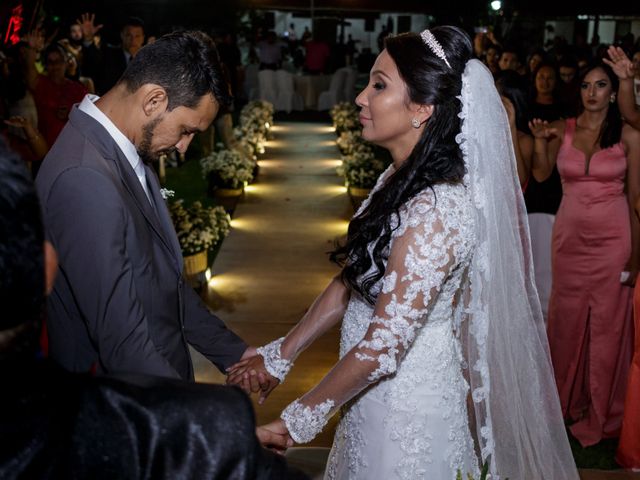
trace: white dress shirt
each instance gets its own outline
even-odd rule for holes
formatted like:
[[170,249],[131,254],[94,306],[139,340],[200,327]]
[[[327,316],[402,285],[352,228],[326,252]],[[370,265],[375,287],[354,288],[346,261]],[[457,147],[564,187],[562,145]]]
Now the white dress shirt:
[[100,98],[97,95],[87,94],[78,107],[80,110],[93,118],[103,126],[124,154],[130,164],[142,186],[147,197],[151,203],[151,199],[146,180],[146,176],[144,166],[138,154],[135,146],[113,123],[101,110],[96,107],[94,103]]

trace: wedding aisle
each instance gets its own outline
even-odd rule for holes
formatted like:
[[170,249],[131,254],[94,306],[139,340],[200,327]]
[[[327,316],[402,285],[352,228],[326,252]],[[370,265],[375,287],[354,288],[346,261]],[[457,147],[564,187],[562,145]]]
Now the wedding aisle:
[[[225,240],[214,265],[213,278],[210,282],[206,294],[208,304],[229,326],[251,344],[259,346],[283,335],[298,321],[316,297],[339,270],[329,262],[326,252],[332,249],[336,238],[346,233],[347,223],[353,211],[341,179],[335,172],[340,157],[335,142],[335,134],[327,123],[276,123],[273,130],[274,139],[267,144],[266,155],[259,161],[260,171],[258,182],[248,187],[234,214],[231,233]],[[255,405],[258,423],[267,422],[277,417],[285,406],[314,385],[337,359],[339,332],[337,327],[322,338],[299,358],[284,384],[275,389],[263,406]],[[221,383],[225,377],[200,355],[193,352],[197,381]],[[330,447],[334,427],[334,422],[311,445]]]

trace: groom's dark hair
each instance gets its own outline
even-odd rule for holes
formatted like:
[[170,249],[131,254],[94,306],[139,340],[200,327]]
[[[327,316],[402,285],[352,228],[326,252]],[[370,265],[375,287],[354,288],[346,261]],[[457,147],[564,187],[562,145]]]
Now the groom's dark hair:
[[229,105],[232,99],[229,93],[229,87],[224,75],[222,65],[215,44],[211,38],[202,32],[196,31],[182,31],[164,35],[154,42],[143,47],[131,61],[119,81],[127,87],[128,91],[134,92],[146,84],[157,84],[167,91],[169,111],[179,106],[193,108],[197,106],[203,96],[211,93],[221,106]]

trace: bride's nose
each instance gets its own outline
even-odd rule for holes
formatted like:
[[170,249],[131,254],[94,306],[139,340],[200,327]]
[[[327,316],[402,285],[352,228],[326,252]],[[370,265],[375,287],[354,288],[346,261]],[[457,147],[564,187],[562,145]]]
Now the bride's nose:
[[356,105],[361,108],[365,106],[366,106],[366,97],[365,93],[366,91],[366,87],[357,97],[355,101]]

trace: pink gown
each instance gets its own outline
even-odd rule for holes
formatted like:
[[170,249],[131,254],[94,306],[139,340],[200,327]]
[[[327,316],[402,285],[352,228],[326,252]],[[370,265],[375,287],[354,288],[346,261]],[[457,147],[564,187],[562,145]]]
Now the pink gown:
[[566,121],[565,135],[557,157],[557,164],[563,183],[563,197],[555,222],[552,241],[552,289],[549,307],[548,332],[551,354],[564,417],[577,421],[569,429],[583,446],[597,444],[601,439],[618,436],[621,425],[627,377],[631,360],[633,336],[632,311],[632,289],[620,284],[620,276],[630,256],[631,242],[629,207],[624,191],[627,162],[621,143],[593,154],[587,174],[585,154],[573,146],[576,119]]

